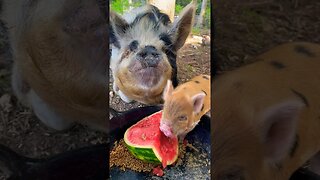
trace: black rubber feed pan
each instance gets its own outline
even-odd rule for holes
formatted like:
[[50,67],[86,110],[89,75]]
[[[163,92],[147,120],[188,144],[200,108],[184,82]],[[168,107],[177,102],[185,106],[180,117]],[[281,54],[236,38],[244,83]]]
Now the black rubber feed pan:
[[293,174],[290,179],[291,180],[320,180],[320,176],[306,169],[302,168],[301,168],[294,173]]
[[[110,174],[111,180],[116,180],[155,179],[204,179],[202,180],[210,179],[210,154],[211,150],[210,145],[210,118],[207,116],[203,116],[200,122],[193,131],[190,132],[186,137],[189,143],[193,145],[197,150],[187,147],[185,157],[181,160],[183,161],[182,165],[176,166],[171,166],[167,167],[164,171],[164,176],[160,177],[154,176],[150,173],[141,173],[134,171],[130,170],[122,171],[117,167],[112,167],[110,170]],[[150,106],[146,107],[138,108],[123,112],[118,112],[112,109],[111,112],[114,117],[110,120],[109,124],[111,129],[110,138],[111,145],[110,150],[113,146],[113,143],[117,140],[122,139],[126,130],[131,126],[139,121],[145,117],[150,115],[162,109],[162,106]]]

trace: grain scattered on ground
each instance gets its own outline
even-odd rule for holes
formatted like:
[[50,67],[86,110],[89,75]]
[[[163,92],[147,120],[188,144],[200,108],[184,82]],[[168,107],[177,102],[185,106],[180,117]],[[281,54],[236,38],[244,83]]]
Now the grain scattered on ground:
[[[136,158],[131,154],[127,148],[123,139],[119,140],[121,141],[116,141],[112,150],[110,153],[110,159],[109,166],[110,168],[115,166],[119,167],[123,172],[127,169],[128,169],[139,172],[151,172],[154,168],[158,166],[158,164],[156,164],[145,162]],[[183,157],[185,156],[186,148],[184,145],[180,144],[179,147],[179,155],[178,159],[174,165],[175,166],[181,165]]]

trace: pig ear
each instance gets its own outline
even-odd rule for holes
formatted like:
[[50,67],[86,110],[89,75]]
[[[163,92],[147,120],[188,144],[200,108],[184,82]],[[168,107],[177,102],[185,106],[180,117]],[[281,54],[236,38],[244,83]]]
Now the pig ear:
[[163,100],[165,100],[170,96],[171,96],[174,89],[173,84],[172,86],[172,81],[171,80],[167,80],[167,83],[165,89],[164,87],[163,96]]
[[301,109],[305,106],[301,101],[295,100],[291,100],[284,102],[280,103],[266,109],[262,113],[262,117],[263,141],[266,155],[265,153],[266,158],[272,162],[276,163],[282,160],[290,153],[290,149],[293,147],[296,135],[297,123]]
[[202,93],[199,93],[193,96],[192,99],[193,106],[193,110],[195,113],[199,113],[201,111],[202,107],[204,104],[203,105],[204,99],[205,95],[206,97],[205,93],[201,92]]
[[129,25],[126,21],[126,20],[121,17],[121,16],[116,13],[112,11],[110,11],[110,22],[112,29],[112,30],[117,38],[123,37],[123,36],[128,28],[129,26]]
[[172,33],[174,41],[173,44],[173,48],[176,50],[180,49],[184,44],[190,32],[193,25],[194,14],[195,12],[196,6],[194,1],[193,1],[183,9],[178,18],[174,21],[173,26],[171,30],[171,35]]

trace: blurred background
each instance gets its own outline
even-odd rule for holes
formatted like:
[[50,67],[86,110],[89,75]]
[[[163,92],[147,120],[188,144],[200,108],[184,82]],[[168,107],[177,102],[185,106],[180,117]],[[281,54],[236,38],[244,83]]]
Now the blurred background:
[[227,0],[221,1],[217,0],[213,0],[213,12],[215,20],[215,43],[217,56],[216,63],[218,72],[221,72],[236,69],[236,68],[256,61],[255,56],[281,43],[293,41],[304,41],[320,43],[320,38],[319,34],[320,26],[320,1],[316,0],[283,0],[279,1],[275,0],[242,0],[241,3],[236,0]]
[[[114,11],[120,14],[122,14],[129,10],[134,9],[132,8],[139,7],[147,3],[153,4],[157,6],[164,7],[168,5],[168,9],[174,9],[172,10],[171,10],[174,17],[177,17],[184,7],[192,1],[188,0],[174,0],[170,1],[156,0],[111,0],[110,8]],[[211,24],[210,15],[211,10],[210,1],[208,0],[197,0],[197,7],[195,21],[195,25],[192,31],[193,34],[198,34],[204,33],[210,31],[210,22]]]

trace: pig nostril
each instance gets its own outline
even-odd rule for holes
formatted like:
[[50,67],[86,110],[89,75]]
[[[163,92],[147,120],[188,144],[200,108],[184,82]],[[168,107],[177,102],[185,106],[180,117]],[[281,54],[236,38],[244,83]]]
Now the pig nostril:
[[158,58],[160,55],[160,53],[158,53],[156,48],[153,46],[145,46],[143,50],[142,51],[138,53],[138,56],[142,58],[145,58],[150,56],[150,58]]
[[138,55],[143,58],[145,58],[147,55],[147,53],[145,52],[140,52]]
[[152,53],[152,57],[153,55],[156,59],[157,58],[161,55],[160,54],[155,52],[156,53]]

